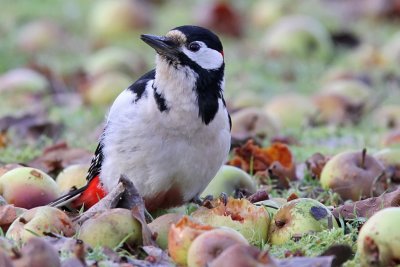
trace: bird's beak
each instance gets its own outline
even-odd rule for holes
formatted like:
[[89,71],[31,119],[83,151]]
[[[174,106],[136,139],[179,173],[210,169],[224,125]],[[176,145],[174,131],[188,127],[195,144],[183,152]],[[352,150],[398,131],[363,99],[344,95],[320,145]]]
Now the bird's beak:
[[142,34],[141,36],[141,40],[142,40],[157,51],[159,54],[174,58],[176,57],[179,51],[178,50],[178,44],[171,39],[167,37],[163,36],[159,36],[146,34]]

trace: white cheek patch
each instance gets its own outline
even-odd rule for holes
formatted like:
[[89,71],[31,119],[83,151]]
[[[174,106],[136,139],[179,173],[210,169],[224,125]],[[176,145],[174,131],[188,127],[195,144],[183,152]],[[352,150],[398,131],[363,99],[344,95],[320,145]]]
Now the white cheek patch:
[[200,42],[201,46],[200,50],[196,52],[189,51],[185,46],[182,50],[189,58],[200,66],[204,69],[209,70],[217,69],[221,67],[224,61],[223,57],[221,53],[213,49],[208,48],[204,43]]

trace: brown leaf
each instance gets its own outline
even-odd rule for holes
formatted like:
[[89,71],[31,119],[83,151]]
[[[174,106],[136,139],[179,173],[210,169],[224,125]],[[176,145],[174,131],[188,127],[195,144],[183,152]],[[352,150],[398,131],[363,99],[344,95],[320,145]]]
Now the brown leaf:
[[25,211],[27,210],[23,208],[16,207],[13,205],[7,204],[5,205],[0,206],[0,226],[4,233],[5,232],[6,232],[8,228],[15,219]]
[[323,256],[319,257],[312,258],[304,257],[295,257],[287,259],[279,260],[277,266],[280,267],[308,267],[312,266],[325,267],[330,267],[332,266],[332,262],[334,258],[333,256]]
[[354,253],[351,248],[347,245],[343,245],[339,244],[340,245],[333,245],[324,251],[321,255],[322,256],[334,256],[334,259],[332,263],[332,267],[338,267],[342,266],[345,262],[353,258],[354,254]]
[[89,164],[92,158],[93,154],[86,150],[79,148],[70,148],[65,142],[61,142],[45,149],[42,155],[37,157],[26,164],[29,166],[36,168],[48,173],[57,173],[68,166],[75,164]]
[[337,218],[343,217],[346,220],[351,220],[359,217],[368,218],[372,216],[375,213],[382,209],[389,207],[400,207],[400,188],[395,191],[388,193],[383,194],[378,197],[374,197],[346,204],[336,208],[333,211],[333,215]]
[[258,191],[246,198],[252,203],[254,203],[266,200],[270,199],[269,198],[268,192],[265,190],[258,190]]
[[322,155],[324,154],[318,153],[314,153],[311,157],[306,160],[306,165],[308,170],[309,170],[313,177],[319,179],[323,168],[327,162],[331,157],[327,156]]

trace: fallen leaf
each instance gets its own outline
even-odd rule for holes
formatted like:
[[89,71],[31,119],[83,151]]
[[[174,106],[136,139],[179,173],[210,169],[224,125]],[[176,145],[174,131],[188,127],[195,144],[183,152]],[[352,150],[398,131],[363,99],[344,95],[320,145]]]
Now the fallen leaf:
[[342,266],[345,262],[353,258],[354,257],[354,253],[351,248],[347,245],[332,245],[332,246],[325,250],[320,256],[334,256],[333,262],[332,263],[332,267],[338,267]]
[[[292,154],[287,145],[280,143],[273,143],[270,147],[262,148],[254,143],[253,140],[249,140],[247,143],[240,147],[234,149],[234,157],[228,163],[228,165],[232,165],[240,168],[249,173],[251,172],[255,173],[259,172],[270,175],[271,178],[276,178],[278,181],[278,187],[288,187],[288,181],[295,180],[296,178],[296,166]],[[268,173],[264,172],[268,171]]]
[[322,256],[320,257],[311,258],[307,257],[295,257],[287,259],[279,260],[277,262],[277,266],[280,267],[308,267],[312,266],[321,267],[331,267],[334,257],[332,256]]
[[64,142],[60,142],[45,149],[42,155],[39,156],[27,163],[25,165],[39,169],[47,173],[52,173],[56,174],[60,171],[68,166],[75,164],[89,164],[94,154],[84,149],[78,148],[71,148]]
[[346,204],[336,208],[332,211],[333,215],[337,218],[343,218],[346,220],[352,220],[360,217],[365,218],[369,218],[375,213],[382,209],[389,207],[400,207],[400,188],[390,193],[386,193],[379,196],[366,199]]
[[15,219],[25,211],[27,210],[23,208],[16,207],[13,205],[7,204],[5,205],[1,205],[0,208],[0,226],[4,233],[5,232],[6,232],[11,224]]
[[261,201],[268,200],[269,198],[268,192],[265,190],[258,190],[258,191],[251,195],[246,198],[252,203],[260,202]]
[[324,154],[318,153],[314,153],[311,157],[306,160],[306,166],[310,173],[312,174],[313,178],[315,178],[319,179],[323,168],[327,162],[331,157],[327,156],[322,155]]

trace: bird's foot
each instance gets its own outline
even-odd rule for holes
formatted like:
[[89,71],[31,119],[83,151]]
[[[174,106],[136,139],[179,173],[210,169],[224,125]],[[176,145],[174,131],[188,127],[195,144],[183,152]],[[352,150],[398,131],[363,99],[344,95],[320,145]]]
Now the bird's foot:
[[222,192],[219,197],[219,199],[226,207],[228,200],[228,195],[224,192]]
[[208,195],[202,199],[198,196],[194,197],[191,201],[191,202],[196,204],[202,207],[206,207],[209,208],[213,205],[211,205],[211,201],[214,199],[212,195]]

